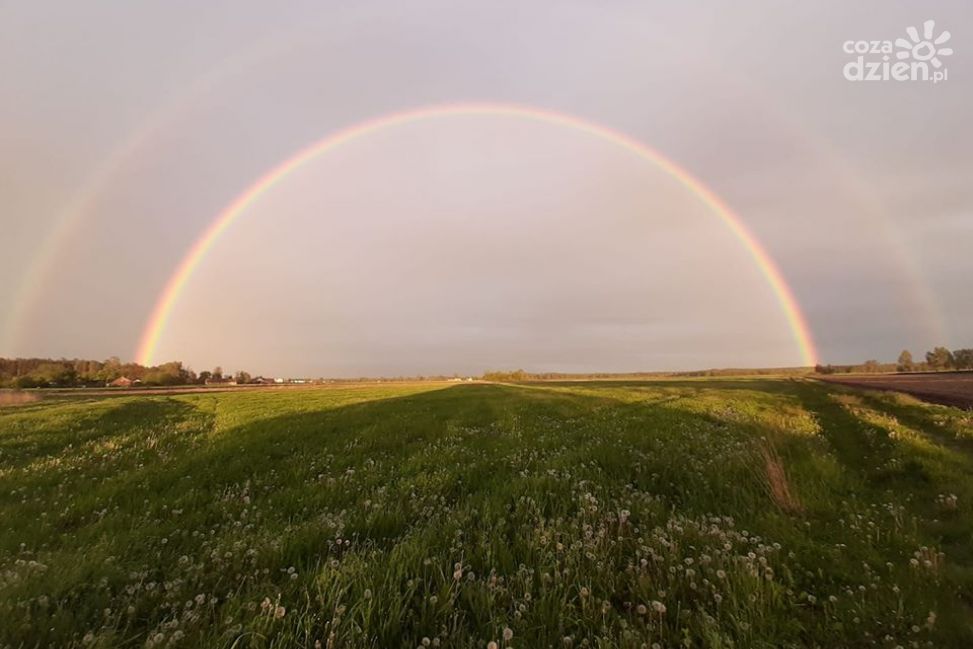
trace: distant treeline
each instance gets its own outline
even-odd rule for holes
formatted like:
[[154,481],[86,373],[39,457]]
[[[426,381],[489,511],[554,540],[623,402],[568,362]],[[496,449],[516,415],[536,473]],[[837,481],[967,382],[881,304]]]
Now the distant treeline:
[[167,386],[180,385],[221,383],[247,383],[254,382],[249,373],[241,371],[233,375],[224,375],[219,366],[212,371],[204,371],[197,374],[177,361],[149,367],[134,363],[124,363],[114,357],[104,361],[73,359],[19,358],[15,359],[0,358],[0,387],[17,388],[62,387],[88,387],[103,386],[118,382],[123,385]]
[[822,374],[910,372],[958,370],[973,370],[973,349],[963,348],[950,351],[948,348],[940,346],[926,352],[924,361],[915,361],[909,350],[903,350],[895,363],[883,363],[876,360],[868,360],[861,364],[841,365],[819,365],[815,366],[815,372]]
[[336,384],[349,384],[371,382],[459,381],[465,380],[458,375],[400,376],[395,377],[297,378],[270,378],[252,375],[248,372],[224,373],[221,367],[197,373],[177,361],[149,367],[134,363],[123,363],[116,356],[104,361],[77,359],[22,358],[11,359],[0,358],[0,388],[13,388],[17,389],[36,388],[102,387],[114,384],[121,387],[144,386],[279,384],[293,385]]
[[[197,373],[177,361],[149,367],[134,363],[122,363],[117,357],[102,361],[75,359],[22,358],[12,359],[0,358],[0,388],[89,387],[112,385],[168,386],[202,384],[234,384],[273,383],[326,384],[380,381],[463,381],[458,375],[423,376],[384,378],[373,377],[300,379],[268,379],[240,371],[234,374],[224,374],[220,367]],[[510,371],[485,371],[480,378],[487,381],[506,382],[541,380],[645,379],[665,377],[694,377],[800,375],[809,373],[809,367],[788,367],[784,368],[729,368],[674,372],[584,373],[530,372],[521,369]],[[973,349],[965,348],[951,351],[944,347],[937,347],[925,353],[925,361],[915,361],[909,350],[903,350],[895,363],[883,363],[876,360],[868,360],[860,364],[838,365],[815,365],[814,372],[821,374],[967,370],[973,370]]]

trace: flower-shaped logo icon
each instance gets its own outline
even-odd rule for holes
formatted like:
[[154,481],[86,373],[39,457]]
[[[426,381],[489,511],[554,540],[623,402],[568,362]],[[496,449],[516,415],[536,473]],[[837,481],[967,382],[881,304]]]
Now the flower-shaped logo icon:
[[949,41],[951,35],[949,31],[943,31],[934,39],[935,20],[928,20],[923,23],[923,32],[921,38],[916,27],[912,26],[908,27],[906,31],[910,39],[898,38],[895,43],[900,50],[896,53],[897,59],[905,59],[910,58],[922,62],[929,62],[937,69],[942,67],[943,63],[938,57],[951,55],[953,52],[952,48],[940,48],[939,46]]

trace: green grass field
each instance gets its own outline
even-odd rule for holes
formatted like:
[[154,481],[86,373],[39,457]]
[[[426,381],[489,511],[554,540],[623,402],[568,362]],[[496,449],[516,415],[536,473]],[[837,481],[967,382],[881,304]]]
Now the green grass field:
[[46,401],[0,408],[0,647],[623,647],[973,647],[973,414],[893,395],[863,393],[807,381],[762,379],[509,385],[426,384]]

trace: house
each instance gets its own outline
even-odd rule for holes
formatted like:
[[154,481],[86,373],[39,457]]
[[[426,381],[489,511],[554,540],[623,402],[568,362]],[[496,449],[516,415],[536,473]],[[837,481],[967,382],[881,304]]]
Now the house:
[[134,384],[133,380],[123,376],[114,380],[107,384],[108,387],[130,387]]

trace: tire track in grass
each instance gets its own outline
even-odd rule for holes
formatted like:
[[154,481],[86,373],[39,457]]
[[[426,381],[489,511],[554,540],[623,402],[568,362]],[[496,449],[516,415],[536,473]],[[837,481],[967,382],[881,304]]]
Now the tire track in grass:
[[925,436],[932,442],[964,454],[973,459],[973,416],[968,416],[971,423],[966,435],[958,436],[943,430],[943,426],[938,424],[935,415],[941,415],[944,419],[951,420],[965,416],[964,412],[954,407],[923,403],[919,401],[909,402],[913,397],[885,393],[863,392],[863,399],[869,406],[892,417]]
[[[806,406],[820,418],[823,434],[831,442],[841,462],[860,473],[865,480],[866,490],[859,496],[880,502],[893,492],[905,503],[919,525],[921,533],[943,551],[946,557],[944,576],[950,581],[953,595],[968,614],[966,625],[970,629],[969,620],[973,620],[973,521],[960,510],[950,511],[935,505],[937,494],[960,491],[963,500],[969,501],[973,492],[973,464],[966,441],[953,439],[951,444],[920,412],[898,406],[884,395],[864,393],[846,388],[831,389],[807,384],[799,390]],[[909,433],[920,437],[917,443],[901,436],[896,429],[904,420]],[[917,409],[928,413],[944,407],[919,404]],[[843,395],[855,399],[854,403],[840,401],[835,397]],[[886,417],[887,423],[866,421]],[[854,409],[862,411],[860,417],[852,413]],[[896,415],[905,415],[903,421]]]
[[934,534],[949,559],[948,567],[959,588],[958,594],[967,607],[973,620],[973,519],[969,514],[969,505],[973,498],[973,440],[947,435],[936,423],[935,414],[954,414],[955,408],[921,403],[903,403],[903,397],[878,393],[865,393],[863,400],[866,405],[907,429],[930,447],[935,456],[922,458],[929,464],[933,479],[924,496],[931,503],[934,497],[937,504],[935,515],[929,523],[930,532]]

